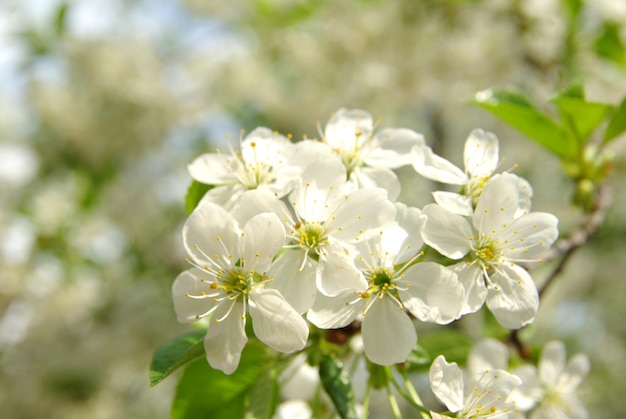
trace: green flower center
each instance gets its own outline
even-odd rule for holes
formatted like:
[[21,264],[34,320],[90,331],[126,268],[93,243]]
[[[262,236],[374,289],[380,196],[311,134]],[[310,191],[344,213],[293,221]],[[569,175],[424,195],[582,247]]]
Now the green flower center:
[[328,244],[328,240],[326,236],[327,230],[324,226],[316,222],[305,222],[303,226],[300,221],[296,226],[299,236],[299,244],[312,250],[324,245]]

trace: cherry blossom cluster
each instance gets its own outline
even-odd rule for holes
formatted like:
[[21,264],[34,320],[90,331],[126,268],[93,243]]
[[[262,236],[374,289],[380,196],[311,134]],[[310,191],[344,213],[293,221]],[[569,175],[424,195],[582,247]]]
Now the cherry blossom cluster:
[[[306,139],[296,142],[267,128],[258,128],[241,138],[238,148],[199,155],[187,168],[195,181],[212,186],[183,225],[183,240],[191,267],[176,278],[172,290],[177,319],[185,323],[209,317],[209,325],[204,342],[208,364],[228,374],[235,371],[247,339],[246,322],[250,320],[255,337],[277,351],[288,353],[302,350],[308,341],[309,323],[321,329],[336,329],[360,320],[365,355],[373,364],[390,365],[405,361],[417,342],[414,320],[445,325],[486,306],[502,326],[515,330],[534,321],[539,303],[537,288],[522,264],[541,261],[541,254],[558,238],[557,219],[551,214],[530,211],[532,191],[529,183],[511,172],[496,173],[499,163],[498,139],[490,133],[475,129],[465,142],[463,170],[432,152],[421,134],[405,128],[376,130],[372,117],[366,111],[339,109],[320,131],[321,139]],[[458,188],[454,191],[434,191],[434,202],[420,209],[398,202],[401,184],[394,170],[404,166],[413,166],[418,181],[432,180]],[[439,390],[445,387],[451,367],[440,357],[434,362],[431,377]],[[464,409],[461,395],[443,400],[452,411]],[[502,379],[511,388],[519,379]],[[429,258],[433,248],[441,257]]]
[[[455,363],[448,363],[444,357],[440,355],[434,361],[429,372],[431,388],[437,397],[456,418],[487,418],[504,417],[512,419],[551,419],[556,418],[587,419],[590,415],[577,394],[578,387],[589,371],[590,367],[588,356],[579,353],[567,361],[565,345],[560,341],[550,341],[543,347],[537,367],[525,363],[509,371],[509,351],[505,344],[494,339],[486,338],[476,344],[468,356],[467,369],[463,370]],[[433,419],[444,419],[451,416],[430,411]]]

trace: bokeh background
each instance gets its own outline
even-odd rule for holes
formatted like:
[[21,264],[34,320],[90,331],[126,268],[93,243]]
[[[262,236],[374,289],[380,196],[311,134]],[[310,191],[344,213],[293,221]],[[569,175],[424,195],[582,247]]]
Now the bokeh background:
[[[463,141],[473,128],[489,129],[501,139],[501,152],[535,188],[534,209],[558,214],[563,236],[583,220],[583,215],[570,204],[571,187],[554,156],[467,102],[476,92],[493,87],[516,86],[548,110],[552,94],[572,82],[583,81],[589,100],[618,104],[626,94],[626,0],[230,0],[226,2],[199,0],[1,0],[0,9],[0,418],[167,418],[176,380],[174,376],[149,389],[148,368],[155,347],[188,329],[175,321],[170,298],[170,284],[184,265],[179,232],[185,217],[184,198],[190,180],[185,167],[194,157],[261,125],[298,137],[317,135],[316,121],[324,122],[339,107],[362,108],[381,118],[379,127],[407,127],[423,133],[434,150],[461,165]],[[590,354],[593,369],[582,390],[593,418],[621,417],[626,409],[623,389],[626,384],[626,251],[625,138],[615,141],[614,204],[600,232],[575,255],[546,295],[536,323],[521,335],[528,342],[537,346],[555,337],[566,341],[570,351]],[[415,206],[431,202],[431,184],[406,180],[401,198]]]

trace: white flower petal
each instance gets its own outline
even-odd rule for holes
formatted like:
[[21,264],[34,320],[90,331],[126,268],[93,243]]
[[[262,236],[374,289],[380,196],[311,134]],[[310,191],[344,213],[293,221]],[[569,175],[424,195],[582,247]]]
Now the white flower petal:
[[308,327],[306,321],[287,302],[277,290],[271,289],[257,289],[249,294],[249,310],[255,335],[263,342],[275,350],[286,353],[291,353],[301,349],[305,346],[308,336]]
[[366,289],[367,283],[360,270],[357,269],[352,258],[347,255],[345,249],[339,245],[325,247],[326,255],[320,258],[318,272],[316,280],[318,290],[328,296],[334,296],[344,291],[356,291]]
[[[328,297],[321,294],[316,297],[315,302],[307,314],[307,318],[311,323],[320,328],[327,329],[334,329],[344,327],[350,324],[358,315],[362,314],[364,307],[365,309],[366,300],[358,298],[358,293],[347,291],[332,297]],[[347,303],[357,300],[357,302],[352,304]]]
[[483,272],[478,264],[467,265],[467,262],[461,262],[450,267],[457,273],[459,281],[463,286],[465,290],[465,302],[461,314],[473,313],[477,311],[483,306],[488,294],[483,277]]
[[193,179],[206,184],[217,185],[229,183],[237,181],[237,177],[233,170],[236,166],[233,156],[214,153],[207,153],[196,158],[187,167],[190,175]]
[[448,363],[443,355],[439,355],[433,362],[429,371],[430,384],[432,390],[439,400],[441,400],[451,412],[456,412],[462,409],[464,405],[464,388],[463,373],[456,363]]
[[476,177],[489,177],[495,170],[499,161],[499,146],[497,137],[493,134],[480,129],[476,129],[471,132],[465,143],[464,150],[464,163],[466,172]]
[[388,200],[386,190],[379,188],[357,190],[342,197],[341,203],[337,206],[332,216],[327,217],[328,220],[325,225],[328,229],[330,235],[340,240],[353,241],[357,240],[365,232],[372,229],[381,227],[391,223],[395,218],[395,214],[396,210],[394,204]]
[[530,323],[534,320],[538,310],[539,302],[537,288],[528,272],[519,266],[504,263],[497,266],[497,272],[489,278],[499,288],[489,287],[486,303],[491,311],[502,326],[512,329],[517,329]]
[[435,202],[448,211],[454,214],[465,216],[472,216],[474,211],[471,198],[466,196],[451,192],[441,191],[432,192]]
[[229,212],[235,208],[240,198],[248,189],[244,186],[239,184],[228,186],[219,186],[211,189],[205,193],[198,205],[199,206],[205,201],[212,202],[220,206]]
[[493,231],[498,231],[513,220],[519,208],[519,201],[518,180],[517,176],[507,173],[502,173],[491,178],[484,187],[475,209],[474,216],[474,224],[480,233],[490,236],[494,234]]
[[265,212],[274,213],[282,220],[286,220],[293,226],[293,217],[284,203],[273,194],[266,190],[260,189],[250,190],[242,194],[237,206],[232,213],[233,217],[241,225],[245,225],[252,217]]
[[274,257],[281,249],[285,241],[285,232],[281,221],[275,213],[262,213],[250,219],[245,225],[243,229],[241,243],[242,243],[241,256],[246,262],[245,266],[246,270],[255,270],[256,272],[263,273],[267,271],[271,265]]
[[371,116],[368,112],[358,109],[349,109],[341,108],[332,115],[325,127],[325,140],[331,147],[343,150],[354,148],[357,141],[360,143],[368,139],[372,132],[373,128],[373,121]]
[[[409,207],[402,203],[395,203],[396,211],[396,218],[397,226],[405,233],[397,232],[393,235],[385,234],[381,235],[383,247],[386,251],[389,251],[390,255],[396,263],[405,262],[420,251],[424,243],[421,234],[421,228],[423,221],[421,215],[421,211],[417,208]],[[398,260],[397,255],[402,251],[402,255]],[[389,227],[384,233],[393,228]],[[390,242],[389,240],[395,241],[396,243]]]
[[483,409],[494,413],[493,417],[499,417],[498,413],[504,413],[503,411],[507,410],[511,411],[514,407],[513,403],[509,401],[509,397],[515,388],[521,385],[521,379],[518,377],[503,370],[496,369],[484,371],[482,374],[475,374],[470,384],[471,388],[478,388],[478,391],[468,392],[463,411],[467,416],[459,415],[464,417],[468,417],[475,413],[476,406],[480,405]]
[[516,219],[504,228],[502,230],[499,236],[500,241],[507,244],[502,250],[506,259],[513,261],[530,261],[535,260],[552,245],[557,238],[559,233],[558,228],[558,219],[551,214],[536,212],[523,215]]
[[435,204],[429,204],[424,207],[422,213],[425,218],[421,230],[421,232],[424,242],[446,256],[453,259],[460,259],[470,251],[470,238],[474,235],[471,227],[463,217],[449,212]]
[[268,166],[280,166],[285,165],[287,160],[284,154],[292,145],[291,141],[284,136],[268,128],[262,127],[257,127],[245,137],[245,139],[241,144],[241,155],[246,163],[260,164],[264,164]]
[[267,275],[275,281],[267,286],[278,290],[292,307],[300,314],[304,313],[312,306],[317,294],[316,278],[317,264],[306,255],[306,252],[298,251],[287,251],[279,256],[277,260],[273,263],[267,274]]
[[[365,355],[373,362],[380,365],[391,365],[396,363],[405,362],[410,352],[415,346],[417,342],[417,336],[414,325],[406,313],[392,300],[388,296],[373,302],[362,322],[362,333]],[[374,295],[369,298],[378,298]]]
[[300,218],[310,222],[322,222],[330,218],[330,208],[336,208],[336,203],[343,199],[343,193],[342,189],[346,181],[346,170],[340,159],[336,155],[331,158],[318,159],[310,163],[303,172],[302,177],[302,182],[289,196],[290,202],[295,203],[294,207]]
[[191,298],[187,295],[196,296],[200,296],[204,291],[207,295],[215,291],[210,289],[209,281],[201,281],[202,278],[207,278],[207,274],[203,271],[197,268],[193,268],[180,273],[177,277],[172,286],[172,292],[174,307],[178,321],[184,323],[194,321],[216,305],[212,298]]
[[537,368],[533,365],[522,365],[512,372],[522,380],[522,384],[514,390],[510,397],[511,400],[515,402],[518,408],[523,411],[528,411],[542,399],[543,395],[543,391],[540,381],[539,383]]
[[560,341],[549,341],[543,348],[540,358],[538,367],[539,369],[539,377],[542,383],[549,385],[553,385],[557,384],[559,376],[562,374],[565,369],[566,363],[566,349],[564,343]]
[[229,255],[235,254],[240,239],[238,226],[229,213],[218,205],[208,201],[202,201],[190,215],[184,225],[182,231],[183,243],[188,254],[200,265],[210,265],[215,262],[230,265]]
[[412,163],[411,152],[412,148],[416,146],[425,146],[424,136],[409,129],[399,128],[401,129],[385,129],[381,131],[374,137],[374,141],[379,143],[379,147],[368,153],[364,160],[368,166],[383,167],[393,169]]
[[441,182],[446,184],[463,185],[467,183],[468,179],[466,174],[447,160],[433,153],[432,149],[426,146],[416,146],[411,150],[412,158],[412,163],[415,170],[421,175],[429,179]]
[[307,139],[307,140],[300,141],[294,144],[289,151],[289,159],[288,164],[299,167],[303,169],[309,165],[313,161],[320,159],[333,158],[334,153],[332,149],[328,144],[324,142]]
[[467,367],[471,374],[481,373],[486,370],[499,369],[508,370],[509,352],[508,347],[502,342],[492,338],[484,338],[473,347],[468,357],[468,363]]
[[573,392],[578,385],[579,385],[589,372],[591,367],[589,357],[584,354],[577,354],[571,358],[567,364],[566,368],[560,379],[561,383],[560,384],[568,388]]
[[415,265],[406,270],[403,280],[397,281],[401,288],[398,292],[404,306],[421,321],[442,324],[447,324],[459,317],[464,301],[464,289],[457,279],[457,275],[451,270],[432,262],[424,262]]
[[387,191],[388,198],[393,201],[399,196],[401,189],[400,182],[396,174],[390,169],[383,167],[370,167],[364,166],[352,172],[350,176],[350,181],[356,185],[358,189],[362,189],[379,187]]
[[[240,359],[241,353],[247,342],[247,337],[245,331],[245,314],[243,310],[243,304],[236,302],[232,302],[234,305],[231,312],[222,320],[218,322],[212,320],[204,339],[204,344],[206,359],[213,368],[221,370],[226,374],[231,374],[237,369]],[[214,315],[214,319],[220,319],[225,315],[230,307],[228,304],[222,304],[216,311]]]

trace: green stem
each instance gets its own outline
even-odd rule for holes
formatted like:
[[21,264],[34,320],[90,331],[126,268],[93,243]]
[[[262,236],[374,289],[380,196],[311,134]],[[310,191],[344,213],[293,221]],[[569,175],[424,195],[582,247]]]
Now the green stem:
[[401,396],[412,406],[420,411],[423,418],[430,418],[428,409],[423,406],[421,400],[412,385],[409,381],[405,371],[402,372],[403,378],[404,383],[407,388],[408,392],[399,385],[391,373],[391,369],[387,369],[387,372],[389,380]]
[[402,415],[397,402],[396,398],[393,393],[391,387],[387,386],[388,399],[392,410],[396,419],[402,419]]
[[368,382],[366,389],[362,406],[363,406],[362,417],[362,419],[367,419],[368,415],[369,405],[371,394],[372,387],[370,383]]

